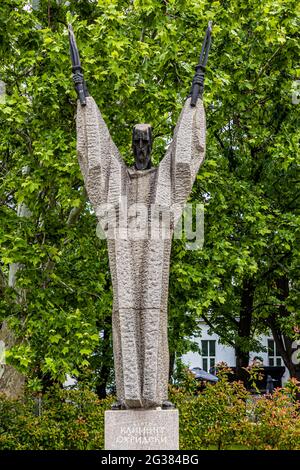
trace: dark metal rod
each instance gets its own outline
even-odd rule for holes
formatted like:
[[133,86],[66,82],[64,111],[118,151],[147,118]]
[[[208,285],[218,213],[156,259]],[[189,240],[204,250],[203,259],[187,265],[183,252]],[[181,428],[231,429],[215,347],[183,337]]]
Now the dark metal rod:
[[204,83],[205,71],[209,52],[211,44],[212,23],[213,22],[209,21],[208,25],[202,46],[200,55],[199,62],[195,68],[196,70],[193,80],[191,92],[191,106],[195,108],[199,95],[201,98],[203,93],[204,87]]
[[69,41],[70,47],[70,53],[72,65],[73,79],[78,97],[82,106],[86,106],[86,97],[89,96],[84,79],[83,74],[83,70],[81,66],[80,58],[73,29],[71,24],[68,24]]

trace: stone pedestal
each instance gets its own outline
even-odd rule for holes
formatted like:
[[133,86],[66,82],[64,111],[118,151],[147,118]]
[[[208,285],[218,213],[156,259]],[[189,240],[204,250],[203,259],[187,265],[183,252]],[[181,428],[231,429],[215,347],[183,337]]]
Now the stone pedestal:
[[137,410],[132,409],[128,410],[105,411],[105,450],[179,450],[179,421],[178,410],[163,410],[159,409],[153,410]]

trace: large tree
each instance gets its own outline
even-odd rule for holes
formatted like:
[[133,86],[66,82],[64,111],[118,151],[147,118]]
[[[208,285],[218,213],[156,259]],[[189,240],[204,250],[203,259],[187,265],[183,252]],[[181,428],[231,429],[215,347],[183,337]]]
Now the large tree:
[[[254,334],[271,327],[279,345],[285,335],[291,342],[296,336],[299,283],[296,270],[299,265],[299,211],[297,166],[299,162],[299,107],[292,102],[291,85],[299,76],[299,12],[296,0],[270,1],[209,1],[203,0],[83,1],[43,0],[32,3],[24,0],[3,1],[0,6],[1,46],[0,77],[6,84],[5,103],[0,105],[1,139],[0,239],[1,255],[0,302],[2,319],[14,334],[14,344],[8,359],[24,375],[35,390],[64,380],[67,373],[88,381],[103,395],[112,372],[110,276],[105,242],[96,236],[96,219],[86,198],[75,152],[76,135],[74,117],[76,98],[71,78],[66,23],[71,20],[77,37],[89,90],[98,103],[115,140],[127,162],[131,161],[131,129],[136,122],[151,122],[154,130],[154,162],[159,161],[170,138],[184,99],[189,90],[207,21],[214,22],[213,42],[206,79],[205,100],[208,124],[207,159],[198,176],[191,199],[205,206],[205,239],[203,251],[186,251],[184,241],[175,241],[172,258],[170,300],[170,343],[171,359],[193,346],[190,338],[199,334],[199,319],[205,318],[223,341],[236,347],[240,372],[248,362],[249,350],[258,347]],[[8,282],[10,265],[20,265],[13,288]],[[16,210],[23,202],[30,211],[30,218],[19,218]],[[20,288],[26,291],[26,301],[18,302]],[[24,166],[31,170],[24,175]]]

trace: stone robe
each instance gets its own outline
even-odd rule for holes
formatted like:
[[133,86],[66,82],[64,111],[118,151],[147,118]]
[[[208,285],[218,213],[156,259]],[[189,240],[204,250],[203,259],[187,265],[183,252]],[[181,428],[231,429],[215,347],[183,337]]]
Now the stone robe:
[[176,224],[180,217],[205,153],[205,115],[202,100],[198,99],[196,107],[190,107],[190,97],[186,101],[175,129],[173,140],[158,167],[140,171],[126,166],[110,136],[108,129],[93,98],[87,96],[87,105],[83,108],[78,101],[77,118],[77,153],[88,196],[107,239],[114,297],[112,318],[115,373],[118,400],[127,408],[146,408],[160,406],[167,398],[169,363],[167,325],[167,312],[169,269],[172,233]]

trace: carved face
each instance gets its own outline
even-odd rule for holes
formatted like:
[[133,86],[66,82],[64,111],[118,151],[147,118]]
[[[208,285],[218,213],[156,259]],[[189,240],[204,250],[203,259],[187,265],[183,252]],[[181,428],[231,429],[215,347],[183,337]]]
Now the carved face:
[[148,124],[138,124],[134,126],[133,132],[132,143],[132,147],[135,159],[135,168],[139,170],[143,170],[151,168],[151,157],[150,157],[152,146],[152,137],[151,126]]

